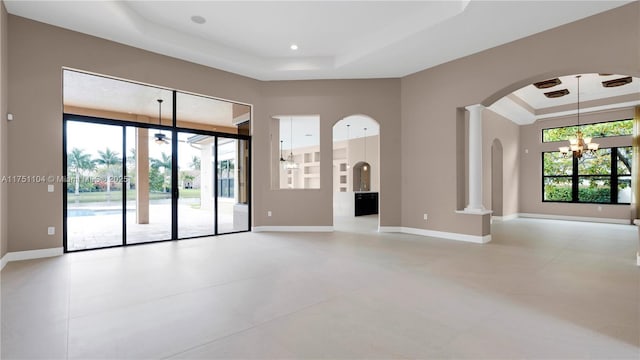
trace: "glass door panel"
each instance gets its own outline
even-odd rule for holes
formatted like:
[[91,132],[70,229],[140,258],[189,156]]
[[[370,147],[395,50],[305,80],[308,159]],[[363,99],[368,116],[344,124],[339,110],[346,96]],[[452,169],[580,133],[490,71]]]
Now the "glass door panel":
[[71,251],[121,245],[123,241],[122,230],[123,226],[123,186],[127,186],[122,173],[123,127],[117,126],[71,121],[67,121],[66,128],[67,175],[69,180],[67,187],[67,206],[66,210],[67,250]]
[[[127,159],[127,174],[130,180],[129,188],[127,192],[127,217],[126,221],[127,235],[126,239],[127,244],[166,240],[171,240],[172,207],[171,202],[172,156],[172,148],[169,131],[149,128],[126,127]],[[156,142],[156,133],[161,133],[165,135],[166,142]]]
[[212,235],[216,233],[215,225],[214,176],[215,137],[184,132],[178,132],[178,139],[178,238],[183,238]]
[[217,209],[218,233],[228,233],[249,230],[248,175],[248,159],[249,153],[248,142],[245,140],[225,138],[219,137],[217,143],[217,163],[216,167],[217,201]]

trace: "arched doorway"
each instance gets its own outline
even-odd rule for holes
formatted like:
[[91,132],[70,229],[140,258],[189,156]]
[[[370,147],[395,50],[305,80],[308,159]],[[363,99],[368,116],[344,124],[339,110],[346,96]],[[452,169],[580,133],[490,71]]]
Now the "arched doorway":
[[340,120],[333,126],[333,202],[334,228],[339,231],[364,232],[377,231],[379,223],[378,215],[379,209],[380,170],[379,151],[379,125],[376,120],[364,115],[351,115]]

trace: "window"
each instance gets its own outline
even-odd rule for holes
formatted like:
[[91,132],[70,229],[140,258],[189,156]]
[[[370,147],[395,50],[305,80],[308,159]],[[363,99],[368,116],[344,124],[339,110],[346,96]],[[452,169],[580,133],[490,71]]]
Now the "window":
[[566,158],[559,152],[546,152],[542,153],[543,171],[542,185],[543,189],[543,201],[559,202],[593,203],[616,204],[629,204],[631,199],[630,189],[631,179],[631,161],[632,151],[631,147],[614,147],[600,149],[595,157],[584,157],[580,159],[570,157]]
[[320,116],[279,116],[272,119],[272,146],[273,152],[272,163],[272,187],[276,189],[320,189]]
[[[624,120],[620,120],[591,124],[581,125],[580,127],[585,137],[590,137],[595,138],[600,137],[623,136],[632,135],[633,129],[633,119],[626,119]],[[570,126],[564,127],[542,129],[542,142],[568,141],[570,137],[574,137],[577,130],[578,130],[578,126]]]

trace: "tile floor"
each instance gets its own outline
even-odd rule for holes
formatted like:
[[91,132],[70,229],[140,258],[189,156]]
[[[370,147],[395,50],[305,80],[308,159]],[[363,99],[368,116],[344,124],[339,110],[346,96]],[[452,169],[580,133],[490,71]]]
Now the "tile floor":
[[335,233],[250,233],[70,254],[62,257],[9,263],[1,273],[1,359],[28,358],[112,359],[286,358],[617,358],[639,359],[640,352],[640,269],[634,265],[638,242],[637,228],[630,226],[523,219],[493,224],[493,242],[481,245],[409,235],[375,233],[375,219],[364,219],[351,228],[342,222]]

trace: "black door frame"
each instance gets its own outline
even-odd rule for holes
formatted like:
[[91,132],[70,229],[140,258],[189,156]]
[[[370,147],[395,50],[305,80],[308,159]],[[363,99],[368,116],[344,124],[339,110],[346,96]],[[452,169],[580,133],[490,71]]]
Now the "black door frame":
[[[187,128],[177,126],[177,108],[176,104],[177,96],[177,91],[173,91],[173,126],[143,123],[67,113],[63,114],[63,178],[68,180],[67,137],[67,121],[119,126],[122,128],[123,144],[123,164],[126,160],[126,127],[161,129],[171,132],[172,152],[171,210],[172,214],[171,239],[159,240],[129,244],[126,240],[126,186],[122,187],[123,196],[122,201],[123,210],[122,217],[122,243],[118,245],[113,245],[88,249],[69,250],[67,244],[67,219],[68,183],[63,181],[63,249],[65,253],[146,244],[222,235],[218,233],[217,196],[219,192],[217,181],[217,152],[218,138],[229,138],[247,141],[249,154],[248,153],[247,176],[248,230],[222,233],[229,234],[247,232],[251,231],[252,218],[251,213],[252,204],[251,183],[252,146],[250,135],[234,134]],[[180,131],[202,135],[213,136],[216,149],[214,157],[215,166],[214,171],[214,196],[215,221],[214,226],[215,234],[178,238],[178,198],[179,194],[178,185],[178,142],[177,135]],[[122,177],[126,180],[126,166],[122,166]]]

